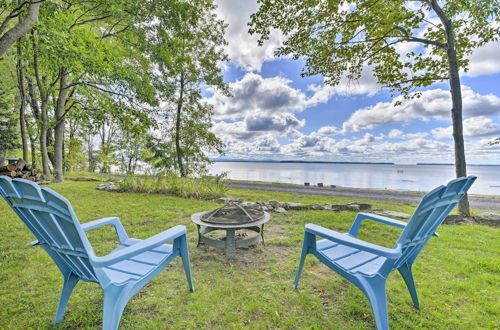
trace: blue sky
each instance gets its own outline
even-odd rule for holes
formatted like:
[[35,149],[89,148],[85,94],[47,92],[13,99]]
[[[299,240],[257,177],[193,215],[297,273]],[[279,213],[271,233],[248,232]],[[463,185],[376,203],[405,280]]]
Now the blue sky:
[[[274,51],[284,38],[277,32],[271,33],[270,40],[262,47],[257,46],[256,37],[248,35],[246,22],[257,7],[255,1],[217,0],[220,16],[229,25],[225,36],[229,43],[226,49],[231,61],[224,66],[224,79],[229,83],[233,96],[227,97],[216,94],[207,97],[207,101],[214,105],[215,112],[213,130],[227,145],[225,157],[249,159],[290,159],[344,161],[378,161],[408,164],[420,162],[441,162],[452,163],[454,159],[450,109],[451,103],[447,84],[441,83],[426,88],[421,98],[405,102],[399,107],[393,104],[399,98],[380,88],[368,68],[358,82],[343,81],[340,85],[333,87],[324,85],[321,76],[301,78],[300,73],[305,63],[284,58],[274,58]],[[468,164],[500,164],[500,147],[487,144],[500,135],[500,42],[489,44],[471,54],[470,71],[462,75],[464,114],[464,129]]]

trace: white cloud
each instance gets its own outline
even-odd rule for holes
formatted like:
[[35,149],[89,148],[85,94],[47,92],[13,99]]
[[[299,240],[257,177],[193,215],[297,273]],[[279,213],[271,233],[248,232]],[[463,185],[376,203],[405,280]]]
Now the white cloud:
[[[463,131],[465,137],[477,137],[490,136],[500,134],[500,125],[496,123],[491,119],[483,116],[477,116],[479,117],[474,117],[464,120],[463,125],[464,130]],[[447,139],[452,138],[453,131],[453,127],[450,126],[445,128],[437,128],[432,131],[433,136],[438,139]]]
[[401,138],[403,136],[403,132],[401,130],[397,129],[393,129],[389,132],[388,137],[391,138]]
[[[446,119],[450,118],[451,100],[449,91],[441,89],[423,91],[421,97],[409,100],[405,100],[400,96],[396,97],[392,102],[380,102],[372,106],[358,110],[352,114],[348,120],[343,123],[343,132],[356,132],[361,130],[370,129],[383,124],[401,122],[409,122],[417,120],[428,120],[432,118]],[[491,94],[483,95],[476,93],[469,87],[463,85],[462,90],[464,115],[469,116],[491,115],[500,113],[500,97]],[[403,102],[398,107],[394,104],[398,101]]]
[[485,45],[475,50],[469,58],[469,70],[463,75],[474,77],[481,75],[497,73],[500,72],[500,63],[499,56],[500,46],[500,42],[496,41]]
[[313,85],[309,86],[309,90],[313,91],[316,94],[310,99],[317,103],[326,102],[334,95],[346,96],[359,95],[363,95],[372,96],[382,90],[382,87],[378,84],[371,67],[365,66],[361,76],[358,80],[350,80],[345,76],[342,77],[339,84],[335,86],[323,85]]
[[275,113],[296,112],[304,110],[312,102],[308,102],[307,96],[299,90],[289,86],[291,81],[282,77],[264,78],[256,73],[248,73],[240,80],[229,84],[233,96],[229,97],[216,93],[210,98],[206,100],[214,106],[215,115],[215,119],[220,120],[236,119],[244,117],[255,112],[268,113]]
[[324,126],[317,130],[318,134],[326,136],[329,135],[336,135],[341,133],[341,132],[337,127],[333,126]]
[[249,34],[247,24],[250,20],[250,14],[256,12],[258,8],[256,1],[251,1],[217,0],[218,8],[218,14],[228,25],[226,33],[226,40],[228,40],[227,52],[231,60],[246,71],[260,71],[263,62],[269,60],[274,59],[274,50],[281,45],[283,39],[282,34],[276,31],[272,31],[267,42],[262,46],[258,46],[257,42],[258,36]]
[[228,122],[222,121],[214,123],[212,130],[216,135],[226,141],[241,140],[248,140],[258,138],[264,136],[286,136],[299,134],[298,129],[302,128],[305,124],[305,120],[299,120],[290,113],[278,114],[270,114],[259,112],[248,115],[243,121]]
[[253,157],[259,158],[266,155],[274,155],[280,152],[281,147],[278,141],[274,138],[270,136],[262,136],[251,142],[233,141],[228,143],[228,154],[232,157],[255,158]]
[[426,132],[421,132],[404,134],[404,132],[398,129],[393,129],[389,132],[388,137],[392,139],[411,139],[424,138],[426,137],[430,134]]

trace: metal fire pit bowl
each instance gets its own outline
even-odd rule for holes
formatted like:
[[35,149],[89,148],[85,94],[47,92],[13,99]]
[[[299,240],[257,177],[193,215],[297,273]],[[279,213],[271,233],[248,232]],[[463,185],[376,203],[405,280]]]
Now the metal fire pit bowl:
[[[264,224],[269,221],[270,215],[266,212],[254,209],[249,209],[238,203],[230,203],[218,209],[206,212],[202,212],[191,215],[191,221],[197,225],[198,237],[198,246],[203,243],[207,245],[225,250],[225,254],[227,258],[232,259],[236,258],[236,248],[246,248],[253,245],[257,245],[260,242],[265,243],[264,238]],[[242,229],[251,230],[258,234],[247,238],[236,238],[236,232]],[[222,230],[226,231],[226,236],[221,239],[210,238],[207,234],[217,230]]]

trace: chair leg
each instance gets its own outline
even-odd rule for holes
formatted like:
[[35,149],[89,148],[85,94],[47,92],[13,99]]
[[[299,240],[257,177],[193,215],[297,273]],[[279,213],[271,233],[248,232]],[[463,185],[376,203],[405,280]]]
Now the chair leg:
[[406,263],[401,266],[398,270],[402,276],[410,293],[414,306],[416,309],[420,309],[420,306],[417,292],[412,272],[412,265]]
[[300,279],[305,260],[307,255],[309,251],[311,239],[315,241],[315,236],[311,234],[306,232],[304,236],[303,244],[301,254],[299,265],[297,269],[296,275],[293,286],[297,290],[298,286]]
[[124,288],[120,288],[115,286],[111,286],[104,290],[103,318],[103,330],[117,330],[121,319],[122,314],[127,303],[130,298],[127,296],[127,292]]
[[180,255],[182,259],[185,273],[191,293],[195,291],[194,285],[192,279],[188,248],[186,235],[182,235],[179,239],[181,239],[180,246]]
[[386,294],[385,279],[375,278],[363,283],[364,290],[363,290],[365,294],[369,300],[375,317],[377,329],[380,330],[388,330],[389,328],[388,312]]
[[68,302],[71,294],[75,286],[79,282],[79,278],[71,272],[64,276],[64,282],[62,291],[54,323],[56,325],[61,322],[64,315],[64,312]]

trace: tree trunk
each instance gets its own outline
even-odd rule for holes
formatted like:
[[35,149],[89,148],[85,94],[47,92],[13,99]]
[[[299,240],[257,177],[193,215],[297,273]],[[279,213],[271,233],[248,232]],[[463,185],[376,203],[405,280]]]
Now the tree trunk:
[[184,72],[182,71],[180,79],[180,92],[178,101],[177,106],[176,123],[175,140],[176,152],[180,175],[185,178],[186,174],[185,169],[183,163],[183,156],[182,151],[180,145],[180,139],[181,119],[181,115],[183,104],[184,82]]
[[40,98],[40,105],[39,107],[34,90],[30,79],[28,79],[28,84],[31,102],[36,117],[39,113],[40,118],[39,119],[41,123],[40,128],[40,136],[39,134],[41,157],[42,160],[43,180],[49,180],[50,174],[49,158],[47,145],[48,127],[48,121],[47,106],[49,94],[45,87],[44,79],[40,79],[37,54],[38,50],[34,32],[32,30],[33,58],[33,69]]
[[[451,109],[453,128],[453,134],[455,150],[455,160],[456,174],[457,178],[467,176],[466,162],[464,146],[463,130],[462,101],[461,87],[458,62],[455,44],[455,36],[451,19],[449,19],[438,4],[436,0],[431,0],[430,4],[442,22],[445,29],[447,40],[447,53],[450,77],[449,79],[450,89],[452,100],[452,109]],[[460,215],[470,216],[470,209],[467,195],[465,195],[460,202],[458,207]]]
[[24,83],[24,76],[22,62],[22,55],[21,46],[19,42],[17,45],[17,69],[18,87],[20,95],[20,99],[19,118],[21,135],[23,155],[23,159],[28,160],[29,151],[28,148],[28,141],[26,125],[25,116],[26,103],[26,99]]
[[42,119],[40,134],[40,149],[42,158],[43,180],[49,180],[50,176],[49,158],[47,144],[47,136],[48,126],[46,106],[44,103],[41,107],[41,121]]
[[88,159],[89,171],[91,172],[95,172],[95,168],[93,158],[93,151],[92,136],[93,135],[89,134],[88,141]]
[[[461,86],[460,81],[456,52],[454,49],[448,50],[448,54],[450,71],[450,89],[452,97],[452,101],[453,107],[451,111],[452,115],[453,129],[453,135],[455,147],[455,160],[456,174],[457,178],[467,176],[466,161],[464,146],[463,129],[462,106]],[[465,195],[459,203],[459,213],[465,216],[470,216],[470,209],[467,195]]]
[[37,168],[36,161],[36,138],[30,136],[30,140],[31,154],[31,160],[32,166],[33,168]]
[[31,30],[31,26],[37,22],[38,20],[39,7],[40,7],[42,1],[34,1],[29,4],[26,16],[17,24],[1,36],[0,37],[0,57],[18,40],[28,32]]
[[61,182],[64,180],[63,163],[63,157],[64,149],[63,151],[64,139],[65,121],[64,117],[65,113],[65,106],[68,93],[67,80],[67,72],[65,68],[60,68],[60,77],[59,92],[56,104],[55,112],[56,124],[54,131],[54,182]]
[[5,160],[6,151],[4,150],[0,150],[0,166],[3,166],[3,164]]

